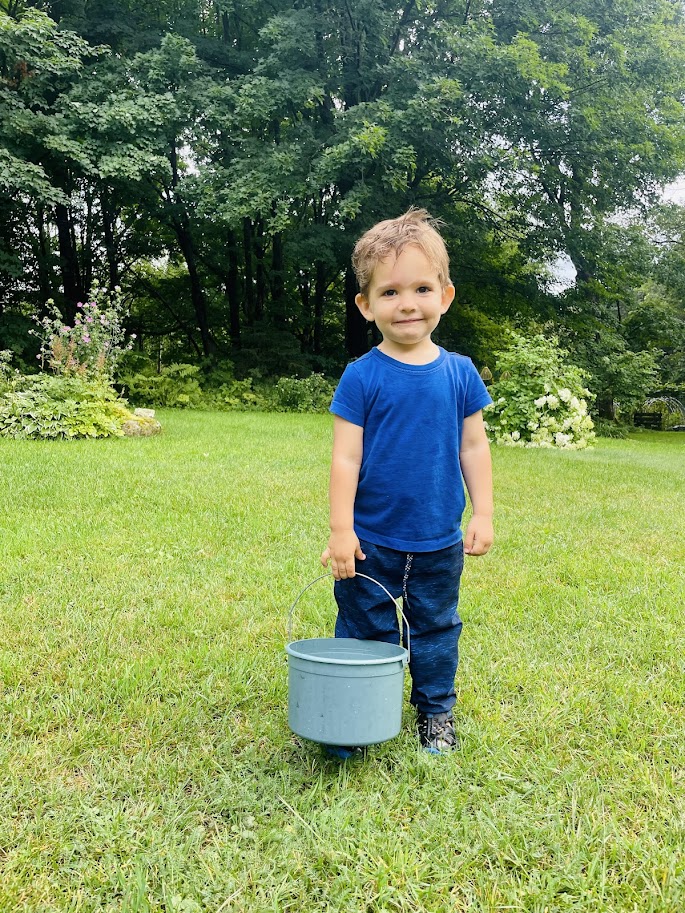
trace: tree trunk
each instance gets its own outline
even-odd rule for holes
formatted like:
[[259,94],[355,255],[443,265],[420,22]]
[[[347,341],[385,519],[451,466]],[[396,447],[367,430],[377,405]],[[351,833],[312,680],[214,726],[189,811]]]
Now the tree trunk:
[[324,262],[317,261],[315,265],[314,311],[313,340],[313,354],[318,355],[322,353],[323,327],[323,322],[326,287],[326,274]]
[[53,278],[50,262],[52,251],[49,237],[46,231],[45,220],[45,211],[43,205],[38,205],[36,212],[36,219],[38,231],[38,243],[36,251],[37,274],[38,284],[43,303],[54,297]]
[[347,353],[352,357],[358,357],[369,351],[368,328],[367,323],[356,304],[355,299],[357,291],[357,283],[353,268],[349,265],[345,274],[345,340]]
[[308,272],[305,272],[298,283],[298,287],[302,306],[302,311],[303,317],[300,323],[301,328],[299,333],[301,352],[306,353],[311,351],[312,337],[311,289],[311,285]]
[[227,234],[227,246],[228,268],[226,279],[226,294],[229,311],[229,332],[232,345],[237,348],[240,346],[240,304],[238,265],[237,240],[233,231],[229,230]]
[[255,295],[252,250],[253,246],[252,241],[252,228],[250,219],[246,217],[243,221],[244,284],[244,297],[245,313],[248,326],[253,324],[256,316]]
[[115,218],[111,208],[111,202],[109,193],[103,189],[101,196],[101,207],[105,252],[108,268],[108,277],[110,288],[113,289],[120,285],[119,267],[116,249],[114,232]]
[[56,204],[55,215],[58,233],[59,257],[59,264],[64,294],[67,304],[65,317],[71,320],[75,317],[77,303],[84,300],[85,294],[82,284],[71,217],[67,207],[62,204]]
[[198,328],[200,332],[203,355],[208,356],[214,351],[215,345],[210,333],[207,304],[197,268],[194,245],[190,229],[185,216],[174,218],[173,223],[180,247],[187,265],[191,286],[191,298],[195,313]]
[[254,235],[254,250],[256,262],[256,287],[255,314],[256,320],[261,320],[264,315],[266,296],[266,274],[264,260],[265,253],[264,242],[263,222],[260,218],[255,224],[256,231]]
[[276,232],[272,239],[272,255],[271,288],[272,308],[274,323],[278,325],[282,325],[286,324],[285,302],[284,263],[283,244],[281,232]]
[[93,276],[93,234],[94,230],[93,195],[89,187],[86,194],[86,213],[85,238],[82,234],[82,255],[84,278],[84,287],[88,292],[92,288]]

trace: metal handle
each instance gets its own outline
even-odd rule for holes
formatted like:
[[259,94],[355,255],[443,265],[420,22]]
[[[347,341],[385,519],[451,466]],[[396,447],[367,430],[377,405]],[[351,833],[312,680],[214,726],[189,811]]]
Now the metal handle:
[[[410,639],[410,630],[408,621],[401,607],[398,602],[390,593],[383,584],[371,577],[357,571],[355,575],[366,579],[374,583],[381,588],[392,602],[395,608],[401,615],[406,627],[406,638],[407,660],[409,663],[411,650]],[[292,621],[294,610],[297,604],[306,591],[317,582],[325,578],[333,576],[331,571],[316,578],[307,585],[299,594],[290,608],[288,615],[288,641],[292,643]]]

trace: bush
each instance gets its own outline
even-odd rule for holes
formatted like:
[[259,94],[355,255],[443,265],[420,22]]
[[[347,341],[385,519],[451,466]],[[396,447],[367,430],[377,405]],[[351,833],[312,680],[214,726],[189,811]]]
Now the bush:
[[306,412],[327,412],[336,386],[320,374],[313,374],[306,378],[290,377],[280,377],[274,389],[274,402],[276,411],[305,413]]
[[133,418],[125,403],[106,382],[96,379],[89,379],[79,376],[38,374],[31,376],[15,375],[0,396],[0,435],[19,439],[36,438],[58,439],[81,438],[101,438],[121,435],[124,422]]
[[207,395],[207,403],[215,408],[230,411],[269,411],[273,406],[273,397],[270,393],[270,388],[264,384],[255,389],[252,377],[241,380],[232,379],[223,383],[214,391],[209,391]]
[[124,321],[126,311],[120,289],[107,290],[100,288],[97,282],[93,282],[88,301],[77,303],[73,325],[67,325],[59,310],[50,298],[47,303],[48,315],[40,320],[36,319],[39,329],[30,331],[41,341],[39,357],[42,369],[47,365],[57,374],[104,378],[109,381],[120,359],[132,347],[135,334],[131,334],[127,342]]
[[485,411],[487,433],[498,443],[510,446],[555,447],[566,449],[583,449],[594,438],[593,423],[588,414],[587,399],[592,395],[583,385],[585,374],[578,368],[563,362],[566,352],[558,347],[557,340],[538,335],[528,339],[512,332],[512,347],[505,352],[496,353],[498,380],[489,388],[494,402]]
[[122,375],[119,379],[119,384],[125,391],[128,398],[136,405],[163,407],[196,407],[203,404],[203,391],[199,381],[200,367],[187,364],[173,364],[163,368],[159,374],[134,373]]
[[10,387],[12,374],[11,363],[13,353],[9,350],[0,350],[0,394],[11,388]]
[[234,378],[231,362],[226,362],[221,367],[203,371],[203,367],[187,364],[175,364],[165,367],[158,374],[148,370],[125,373],[119,377],[117,385],[133,404],[163,407],[186,407],[238,411],[325,412],[329,407],[336,384],[318,373],[307,377],[282,377],[274,384],[257,376],[240,379]]
[[594,422],[594,428],[596,436],[601,438],[618,439],[626,439],[631,432],[635,431],[634,427],[612,420],[607,420],[599,419]]

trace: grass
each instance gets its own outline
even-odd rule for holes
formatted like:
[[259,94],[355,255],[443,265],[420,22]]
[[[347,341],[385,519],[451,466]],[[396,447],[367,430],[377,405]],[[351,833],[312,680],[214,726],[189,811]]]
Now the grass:
[[[461,606],[465,622],[459,678],[460,753],[437,759],[417,751],[409,706],[399,738],[373,748],[364,762],[339,763],[291,734],[287,725],[286,616],[301,588],[319,573],[318,557],[326,537],[326,493],[331,423],[326,416],[165,414],[162,438],[70,443],[0,442],[0,674],[3,725],[0,742],[0,911],[250,911],[552,911],[679,913],[685,908],[685,633],[685,437],[648,432],[579,453],[495,449],[498,542],[488,558],[467,560]],[[335,605],[325,581],[297,605],[296,638],[331,632]]]

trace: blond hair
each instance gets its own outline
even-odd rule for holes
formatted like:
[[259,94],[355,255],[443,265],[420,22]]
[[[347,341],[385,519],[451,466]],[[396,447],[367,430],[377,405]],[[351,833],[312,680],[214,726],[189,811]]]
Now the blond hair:
[[451,284],[449,273],[449,259],[444,240],[437,229],[442,223],[432,218],[426,210],[412,207],[402,215],[396,218],[379,222],[370,229],[357,241],[352,254],[352,264],[362,295],[367,294],[376,267],[379,262],[393,255],[396,259],[406,247],[412,245],[419,247],[437,273],[442,289]]

